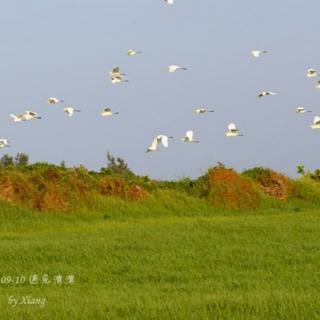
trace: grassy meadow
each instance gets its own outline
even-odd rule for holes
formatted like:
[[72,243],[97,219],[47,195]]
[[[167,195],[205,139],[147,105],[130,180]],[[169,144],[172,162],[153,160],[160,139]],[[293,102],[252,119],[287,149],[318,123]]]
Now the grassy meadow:
[[[0,311],[0,319],[60,319],[278,319],[320,319],[320,313],[320,196],[320,186],[315,173],[304,173],[299,180],[292,180],[280,174],[260,168],[239,174],[220,165],[209,170],[207,174],[196,180],[185,179],[177,182],[157,181],[122,173],[110,172],[110,168],[99,173],[89,173],[84,168],[70,169],[44,164],[20,166],[10,165],[0,169]],[[40,276],[39,282],[31,285],[29,278],[32,274]],[[74,284],[65,282],[68,275],[74,275]],[[57,275],[64,276],[61,284],[54,282]],[[28,279],[23,283],[16,283],[16,276]],[[50,283],[43,282],[42,275],[48,275]],[[41,305],[35,299],[46,301]],[[19,303],[14,306],[13,299]]]

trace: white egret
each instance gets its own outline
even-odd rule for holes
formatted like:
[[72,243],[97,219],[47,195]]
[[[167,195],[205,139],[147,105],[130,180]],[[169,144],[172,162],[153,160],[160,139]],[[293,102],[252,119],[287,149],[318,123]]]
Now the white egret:
[[228,137],[233,137],[242,136],[244,135],[240,134],[240,130],[238,129],[234,123],[230,123],[228,126],[228,130],[226,134],[224,134]]
[[312,126],[311,124],[310,127],[313,129],[320,129],[320,116],[315,116],[313,122]]
[[306,111],[304,107],[297,107],[296,109],[296,113],[301,114],[308,113],[313,112],[308,110],[307,109]]
[[267,53],[267,51],[263,50],[253,50],[252,49],[251,54],[254,58],[260,58],[262,55]]
[[0,139],[0,149],[4,148],[5,147],[10,147],[9,143],[11,143],[6,139]]
[[262,92],[258,94],[258,98],[262,98],[263,97],[276,95],[277,93],[269,91],[262,91]]
[[53,104],[62,103],[65,101],[63,100],[62,100],[56,97],[51,97],[47,99],[47,103],[49,104]]
[[169,144],[169,139],[173,139],[173,137],[165,135],[160,135],[162,134],[158,135],[153,139],[153,140],[151,144],[146,151],[146,152],[150,152],[157,151],[160,145],[162,144],[163,147],[168,148]]
[[216,111],[212,110],[207,110],[207,109],[203,107],[200,107],[196,109],[195,108],[194,113],[199,114],[200,114],[209,113],[207,112],[212,113]]
[[41,119],[41,118],[36,112],[30,111],[25,111],[25,113],[23,114],[13,115],[15,114],[10,114],[11,118],[12,117],[14,122],[19,122],[32,120],[37,119]]
[[24,118],[27,121],[31,120],[42,119],[39,115],[38,117],[38,113],[31,111],[25,111]]
[[188,69],[182,66],[176,65],[170,65],[168,68],[170,73],[173,73],[179,70],[186,70]]
[[76,109],[75,108],[70,106],[71,107],[66,107],[63,109],[68,116],[68,117],[72,117],[75,113],[76,112],[81,112],[80,110]]
[[123,76],[112,76],[111,79],[112,84],[116,84],[126,82],[128,82],[128,80],[124,79]]
[[128,82],[128,80],[125,80],[124,77],[127,74],[121,73],[120,68],[116,66],[109,73],[112,84],[116,84],[124,82]]
[[118,115],[120,113],[118,112],[113,112],[110,107],[105,107],[101,113],[102,116],[105,117],[114,115]]
[[199,143],[199,141],[195,140],[194,137],[194,132],[191,130],[187,130],[189,131],[186,131],[185,135],[181,140],[184,142],[188,142]]
[[130,49],[127,51],[127,55],[130,56],[134,56],[138,54],[142,54],[142,51],[134,50],[136,49]]
[[318,76],[318,72],[314,69],[308,69],[307,72],[306,76],[309,78],[313,78]]

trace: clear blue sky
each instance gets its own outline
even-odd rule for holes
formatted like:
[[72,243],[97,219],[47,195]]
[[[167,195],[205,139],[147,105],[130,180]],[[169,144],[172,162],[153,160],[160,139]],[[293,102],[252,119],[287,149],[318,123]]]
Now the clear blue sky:
[[[1,97],[0,120],[0,137],[9,139],[12,144],[11,149],[0,149],[0,154],[23,152],[29,154],[31,161],[45,161],[59,163],[63,160],[69,165],[83,164],[92,169],[98,169],[104,165],[107,151],[124,158],[135,172],[158,178],[179,178],[183,176],[197,176],[219,161],[240,170],[254,166],[267,166],[293,175],[297,164],[304,163],[310,170],[320,166],[319,156],[320,132],[309,129],[314,115],[320,114],[320,92],[314,88],[315,80],[305,78],[307,68],[320,69],[320,42],[318,41],[320,2],[315,0],[269,0],[253,1],[176,0],[173,6],[167,6],[163,0],[90,0],[23,1],[11,0],[2,4],[0,15],[0,93]],[[162,133],[176,137],[167,150],[146,155],[145,150],[155,135]],[[44,101],[51,96],[61,97],[68,104],[83,110],[70,119],[61,111],[65,105],[49,105]],[[41,113],[42,120],[14,124],[8,114],[21,112],[31,110]],[[112,86],[106,74],[115,65],[119,65],[131,82]],[[224,135],[228,122],[235,122],[245,136],[228,140]],[[184,144],[179,140],[187,129],[193,129],[200,144]],[[117,117],[102,118],[99,113],[106,104],[122,114]],[[192,110],[201,104],[214,109],[216,113],[199,116],[193,115]],[[249,54],[250,50],[259,48],[270,51],[268,55],[255,61]],[[187,67],[189,71],[172,74],[167,73],[168,64],[180,64]],[[258,100],[255,95],[262,90],[278,91],[278,96]],[[313,114],[298,116],[294,111],[299,104],[313,110]],[[127,57],[125,51],[131,47],[144,51],[142,56]]]

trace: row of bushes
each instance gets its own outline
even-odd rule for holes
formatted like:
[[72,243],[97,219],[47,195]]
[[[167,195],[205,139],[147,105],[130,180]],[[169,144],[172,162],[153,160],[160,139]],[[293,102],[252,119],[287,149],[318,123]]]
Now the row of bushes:
[[108,154],[108,165],[99,172],[88,171],[84,166],[68,168],[63,164],[59,166],[45,163],[28,164],[25,156],[17,156],[12,163],[8,162],[0,167],[0,199],[6,201],[42,211],[57,211],[70,212],[86,206],[97,195],[105,197],[107,202],[109,197],[119,197],[129,202],[134,201],[148,201],[149,195],[154,194],[158,190],[178,191],[194,198],[200,199],[216,208],[235,209],[254,209],[266,206],[272,200],[279,202],[296,202],[316,205],[320,203],[320,183],[309,174],[304,176],[300,179],[294,180],[284,175],[265,168],[256,168],[245,171],[241,174],[221,164],[209,169],[206,174],[194,180],[188,178],[178,181],[161,181],[153,180],[147,177],[136,176],[129,168],[125,161]]

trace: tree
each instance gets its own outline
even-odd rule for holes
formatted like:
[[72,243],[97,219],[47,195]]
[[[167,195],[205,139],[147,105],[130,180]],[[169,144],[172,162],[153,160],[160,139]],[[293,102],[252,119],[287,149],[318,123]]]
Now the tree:
[[15,156],[14,163],[17,166],[27,166],[29,163],[29,156],[23,153],[19,153]]
[[66,162],[63,160],[62,162],[61,160],[60,167],[65,168],[66,168]]
[[101,172],[104,173],[111,175],[120,175],[130,177],[130,176],[134,176],[134,173],[130,170],[128,165],[125,161],[125,160],[119,157],[114,157],[109,151],[107,154],[107,167],[101,169]]
[[2,156],[0,160],[0,162],[1,166],[5,167],[9,166],[13,166],[14,164],[13,157],[7,154],[6,154]]
[[301,175],[305,175],[305,167],[302,165],[297,165],[296,169],[297,173]]

